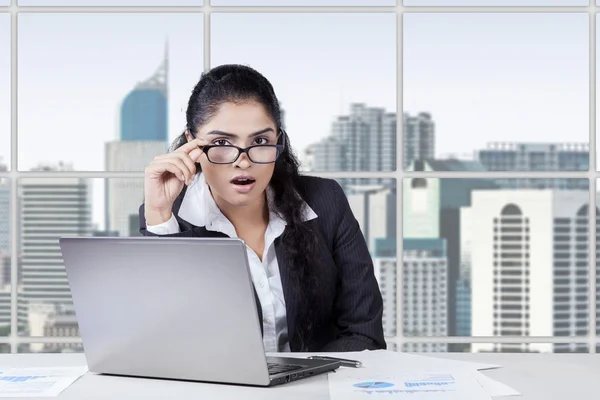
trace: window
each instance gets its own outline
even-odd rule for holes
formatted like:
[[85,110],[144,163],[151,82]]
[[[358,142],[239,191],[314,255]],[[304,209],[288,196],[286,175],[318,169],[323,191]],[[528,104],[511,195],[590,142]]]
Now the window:
[[[371,254],[384,301],[384,331],[391,349],[416,348],[428,351],[588,351],[578,343],[600,344],[600,316],[589,326],[592,299],[600,310],[600,294],[589,285],[589,231],[598,230],[596,218],[589,218],[590,181],[589,115],[590,83],[590,31],[599,33],[586,0],[11,0],[0,1],[0,335],[9,339],[0,352],[81,351],[79,332],[57,242],[60,234],[138,235],[137,212],[143,198],[143,171],[148,162],[166,149],[184,129],[187,100],[202,71],[227,62],[252,65],[271,81],[281,103],[284,126],[301,163],[302,173],[336,179],[343,188]],[[497,336],[488,344],[453,343],[456,337]],[[539,282],[555,284],[550,302],[538,301],[545,293]],[[550,315],[553,323],[538,327],[530,315]],[[494,6],[477,12],[456,12],[455,6]],[[543,338],[560,338],[569,343],[543,343]],[[424,337],[432,342],[411,345],[411,339]],[[571,6],[568,12],[557,12],[553,6]],[[536,6],[535,12],[522,12],[521,6]],[[11,303],[11,290],[17,291],[17,302]],[[435,12],[421,12],[427,6],[436,6]],[[17,326],[10,326],[11,316],[16,316]],[[401,183],[403,200],[396,198]]]

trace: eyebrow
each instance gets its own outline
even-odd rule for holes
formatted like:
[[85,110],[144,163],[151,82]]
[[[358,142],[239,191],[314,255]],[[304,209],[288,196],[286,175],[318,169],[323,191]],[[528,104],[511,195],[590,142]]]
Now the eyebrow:
[[[219,135],[234,138],[238,138],[238,135],[218,130],[213,130],[209,132],[208,131],[207,135]],[[250,137],[254,137],[267,132],[274,132],[274,130],[270,127],[253,133],[248,136]]]

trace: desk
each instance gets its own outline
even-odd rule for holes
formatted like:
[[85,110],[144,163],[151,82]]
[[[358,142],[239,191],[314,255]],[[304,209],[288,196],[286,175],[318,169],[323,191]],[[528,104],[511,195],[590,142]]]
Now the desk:
[[[483,373],[508,385],[522,393],[522,397],[505,397],[497,399],[530,400],[563,400],[567,399],[588,400],[598,400],[600,391],[600,354],[536,354],[452,353],[434,354],[428,353],[423,355],[452,359],[503,365],[503,368],[485,371]],[[216,399],[220,400],[239,399],[314,399],[325,400],[330,399],[326,374],[270,388],[261,388],[150,379],[104,376],[88,373],[63,392],[58,398],[63,400],[132,399],[194,399]],[[0,354],[0,367],[36,367],[85,365],[85,357],[81,354]],[[567,388],[567,384],[577,385],[575,389]]]

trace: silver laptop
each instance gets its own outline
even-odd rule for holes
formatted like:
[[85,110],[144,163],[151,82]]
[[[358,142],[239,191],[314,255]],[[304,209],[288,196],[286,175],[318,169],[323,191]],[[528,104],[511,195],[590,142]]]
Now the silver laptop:
[[240,238],[131,237],[62,237],[59,241],[72,295],[88,367],[91,372],[118,375],[188,380],[261,386],[271,386],[335,370],[340,366],[338,361],[269,357],[265,355],[245,244]]

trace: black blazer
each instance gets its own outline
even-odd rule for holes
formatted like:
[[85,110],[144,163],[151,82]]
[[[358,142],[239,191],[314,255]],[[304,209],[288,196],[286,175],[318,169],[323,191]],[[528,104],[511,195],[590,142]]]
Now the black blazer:
[[[314,308],[315,312],[314,319],[318,322],[312,334],[312,339],[303,350],[301,340],[296,336],[297,296],[290,282],[286,259],[286,252],[278,237],[275,242],[276,254],[281,277],[286,306],[289,342],[291,351],[332,352],[386,349],[382,324],[383,301],[374,273],[373,263],[358,223],[351,210],[347,199],[341,187],[335,180],[301,175],[299,193],[319,217],[303,223],[310,224],[319,237],[319,247],[315,255],[319,259],[321,267],[317,273],[320,290],[316,294],[319,306]],[[177,215],[185,193],[185,188],[173,204],[173,212],[179,224],[181,232],[163,236],[200,237],[228,237],[224,234],[190,224]],[[146,236],[157,236],[146,229],[143,203],[139,208],[140,233]],[[262,328],[262,309],[258,306],[258,315]],[[255,291],[256,301],[260,303]]]

